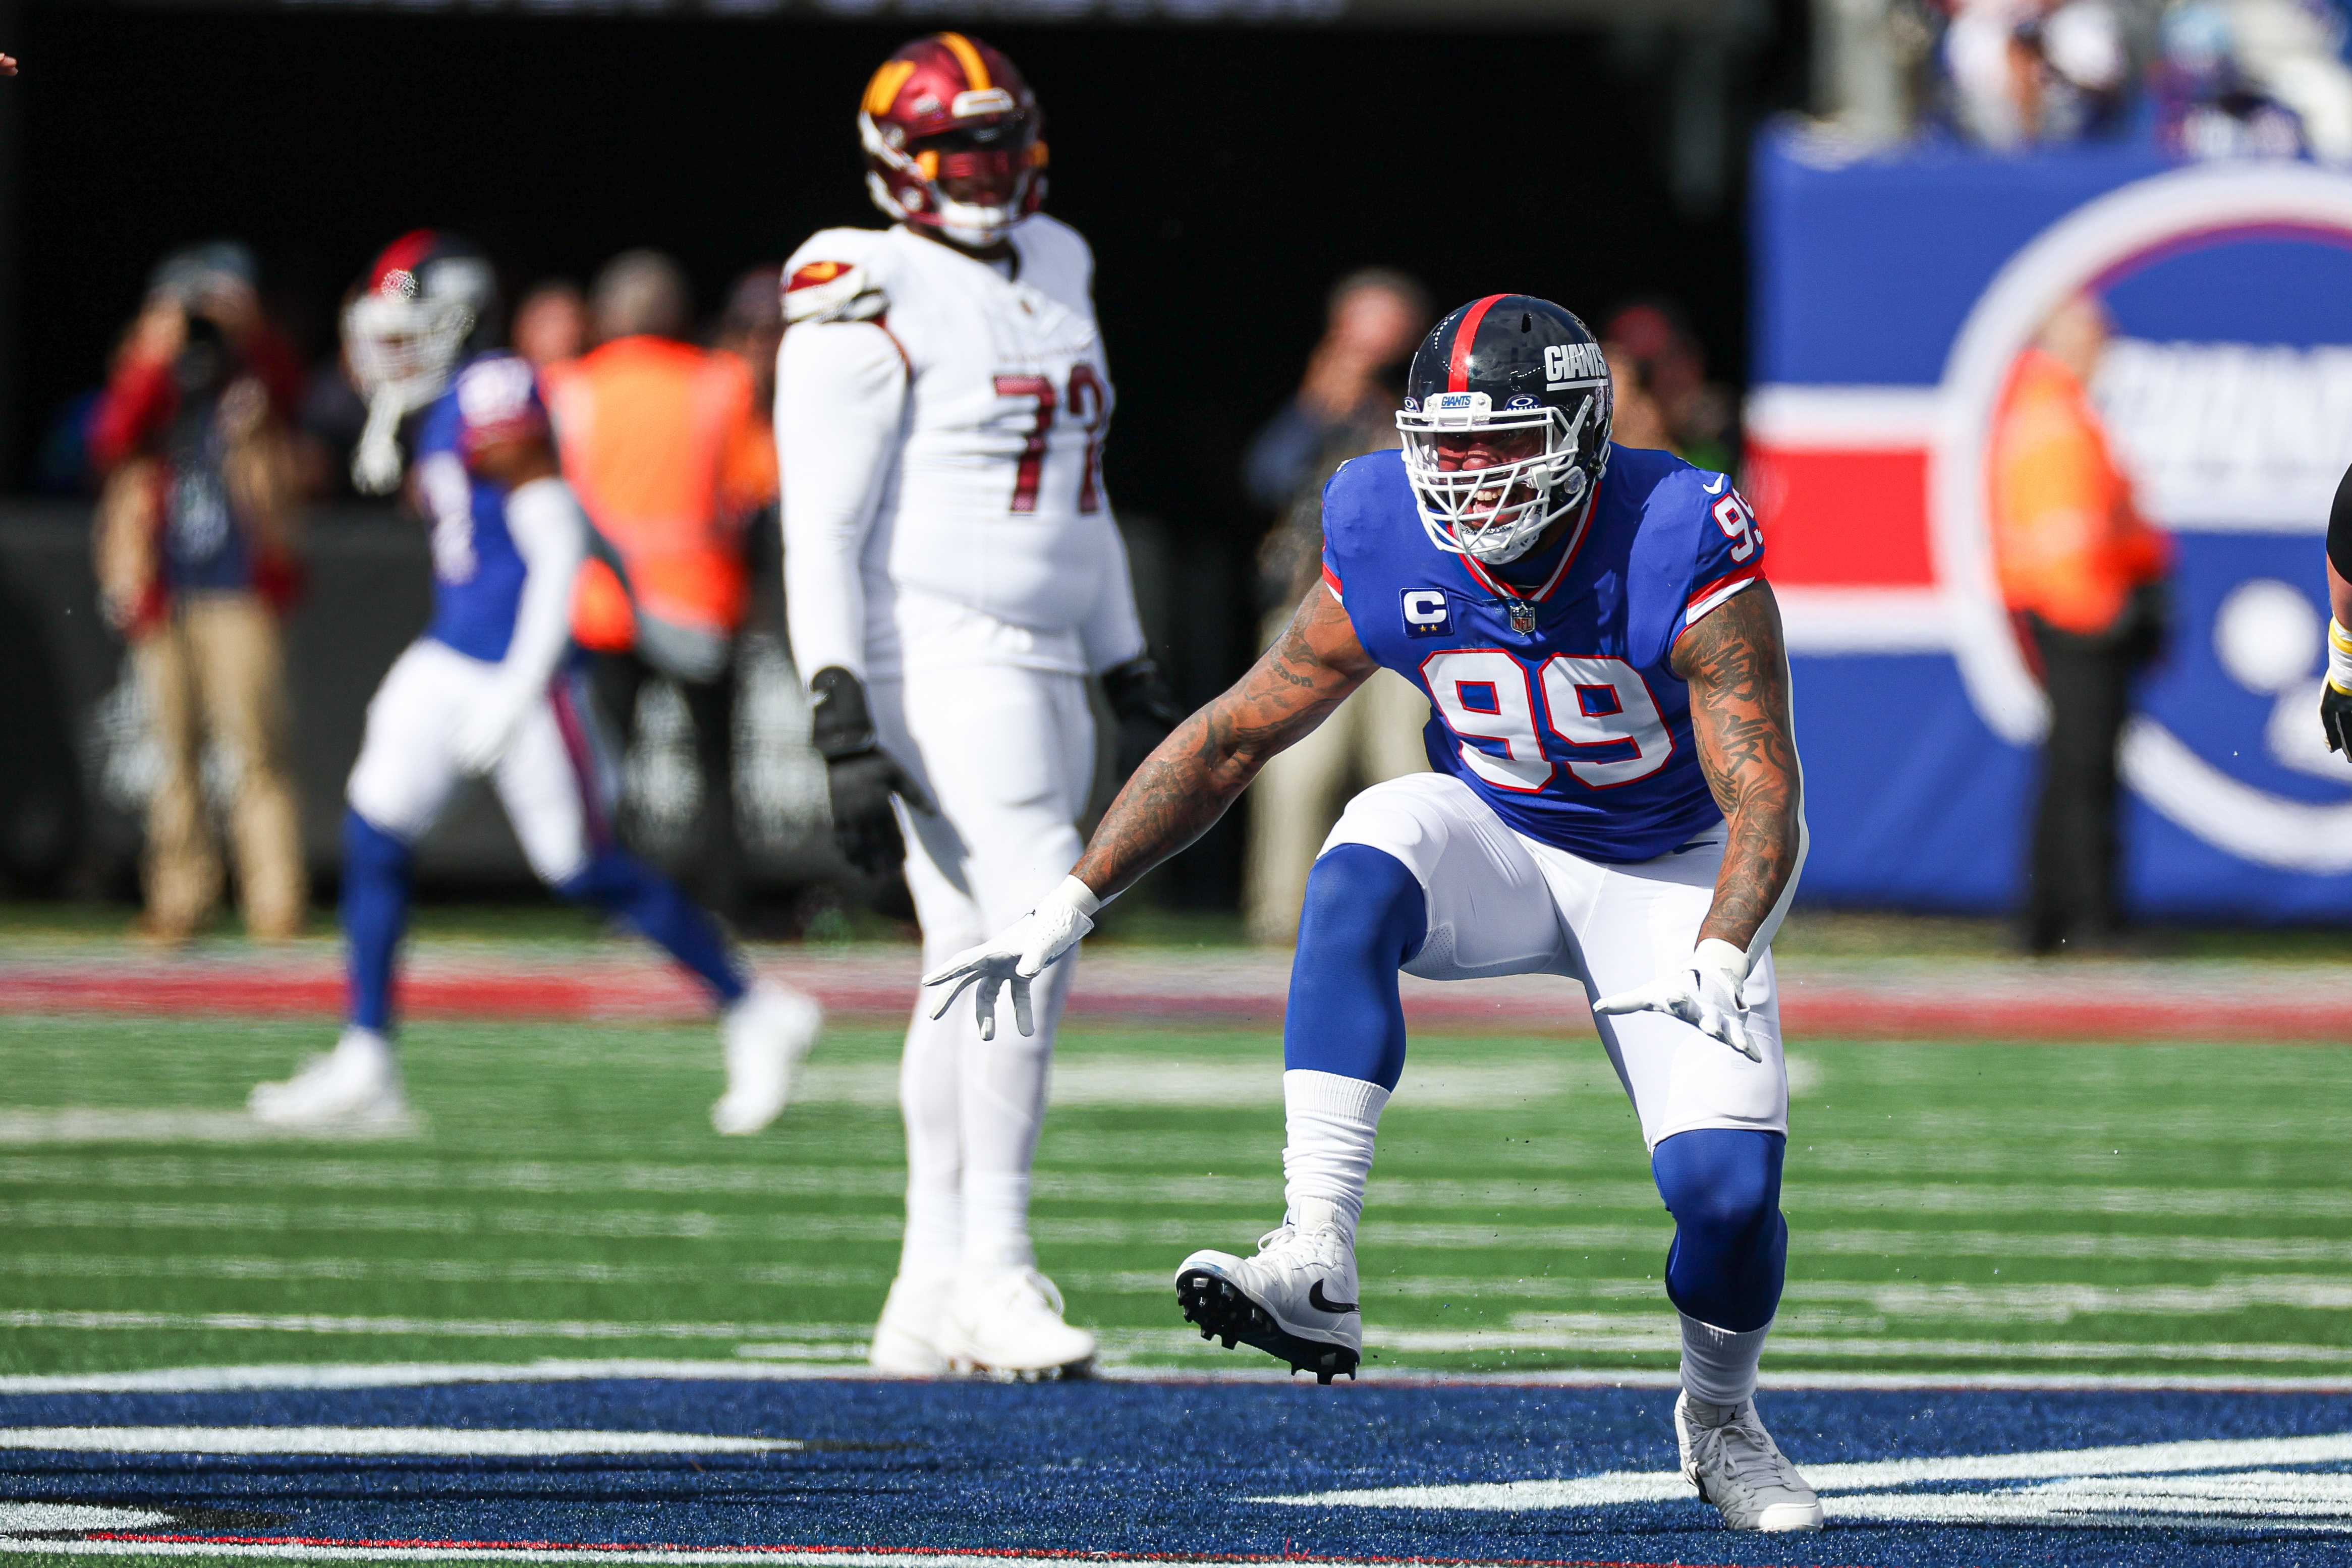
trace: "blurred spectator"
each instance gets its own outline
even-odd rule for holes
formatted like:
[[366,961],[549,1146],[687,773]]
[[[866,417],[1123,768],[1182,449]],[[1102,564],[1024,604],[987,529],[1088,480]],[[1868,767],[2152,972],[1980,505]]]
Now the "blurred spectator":
[[1942,47],[1959,128],[1970,139],[1996,150],[2067,142],[2114,132],[2119,126],[2130,83],[2130,57],[2122,16],[2108,0],[1958,0]]
[[279,620],[296,591],[293,456],[286,419],[300,381],[294,357],[260,311],[250,253],[232,242],[216,242],[173,253],[152,273],[148,297],[89,424],[90,457],[105,481],[96,515],[96,563],[107,616],[128,637],[163,771],[149,811],[145,868],[147,931],[168,942],[194,935],[216,908],[224,877],[203,790],[206,739],[225,752],[239,892],[248,930],[265,939],[296,935],[307,900],[296,802],[287,761],[287,711]]
[[574,636],[597,655],[599,697],[625,733],[634,727],[641,685],[651,675],[675,681],[691,719],[703,787],[693,874],[700,901],[715,911],[731,914],[736,894],[732,742],[735,640],[749,605],[744,525],[776,492],[775,454],[764,411],[755,405],[753,378],[737,357],[686,343],[692,310],[683,275],[668,258],[643,249],[616,257],[596,279],[592,302],[596,349],[544,373],[565,471],[595,530],[575,598]]
[[1660,301],[1643,301],[1626,306],[1612,316],[1600,336],[1612,367],[1615,409],[1612,437],[1622,445],[1668,449],[1701,468],[1727,472],[1733,464],[1731,394],[1727,388],[1706,379],[1703,353],[1675,306]]
[[2133,675],[2161,650],[2168,616],[2164,586],[2171,555],[2168,539],[2137,514],[2129,482],[2117,466],[2088,391],[2111,330],[2102,305],[2090,296],[2076,296],[2057,309],[2014,368],[1996,415],[1990,478],[1994,551],[2001,590],[2038,662],[2051,707],[2034,832],[2024,942],[2036,954],[2112,943],[2123,925],[2116,893],[2117,752]]
[[1604,342],[1603,349],[1612,382],[1612,442],[1624,447],[1672,450],[1673,438],[1661,408],[1647,389],[1640,363],[1620,345]]
[[[1432,323],[1427,294],[1414,279],[1389,268],[1368,268],[1343,277],[1328,296],[1326,333],[1312,354],[1298,393],[1258,432],[1245,457],[1244,478],[1251,498],[1283,513],[1261,546],[1262,643],[1272,643],[1320,575],[1322,487],[1341,462],[1369,451],[1397,447],[1398,374]],[[1347,798],[1363,786],[1428,768],[1422,733],[1429,716],[1427,700],[1403,679],[1381,670],[1304,741],[1270,762],[1250,790],[1246,912],[1254,939],[1279,944],[1294,941],[1308,871]]]
[[746,270],[731,286],[713,345],[740,358],[753,377],[755,406],[764,411],[772,408],[778,353],[784,328],[781,298],[782,269],[780,265],[764,265]]
[[566,279],[552,279],[534,285],[522,298],[514,315],[511,337],[514,350],[541,373],[578,358],[588,347],[591,325],[587,305],[577,286]]
[[2168,150],[2189,158],[2292,157],[2301,150],[2330,163],[2352,163],[2352,70],[2342,61],[2346,28],[2342,16],[2324,0],[2176,0],[2164,16],[2161,38],[2163,57],[2154,74],[2160,140]]

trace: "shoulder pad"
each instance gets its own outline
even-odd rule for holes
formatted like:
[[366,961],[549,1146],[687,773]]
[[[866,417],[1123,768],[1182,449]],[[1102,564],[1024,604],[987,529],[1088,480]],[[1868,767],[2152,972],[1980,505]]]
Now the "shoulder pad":
[[784,279],[782,303],[786,326],[805,322],[870,321],[885,314],[888,307],[888,296],[877,286],[868,268],[859,263],[817,259],[796,268]]
[[785,265],[782,288],[782,310],[787,326],[805,321],[865,321],[882,316],[888,307],[887,290],[879,268],[886,235],[881,231],[850,228],[822,229],[797,249]]

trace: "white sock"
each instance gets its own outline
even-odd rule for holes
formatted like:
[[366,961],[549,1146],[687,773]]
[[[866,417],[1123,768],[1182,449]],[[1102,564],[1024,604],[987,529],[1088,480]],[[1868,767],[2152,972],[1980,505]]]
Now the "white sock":
[[1695,1399],[1719,1405],[1736,1405],[1754,1394],[1760,1360],[1770,1323],[1751,1331],[1735,1332],[1708,1325],[1685,1314],[1679,1314],[1682,1331],[1681,1387]]
[[915,1282],[943,1279],[954,1273],[961,1254],[964,1236],[963,1153],[960,1101],[965,1038],[954,1015],[936,1021],[929,1017],[929,1007],[919,1005],[902,1058],[900,1097],[908,1154],[907,1218],[898,1272]]
[[1296,1068],[1284,1073],[1287,1138],[1284,1156],[1286,1197],[1292,1224],[1307,1231],[1332,1225],[1353,1244],[1372,1160],[1379,1119],[1391,1092],[1367,1080]]
[[1076,968],[1075,956],[1055,964],[1031,987],[1035,1035],[1024,1037],[1012,1025],[1009,996],[1000,998],[997,1037],[981,1042],[970,1006],[957,1008],[971,1033],[963,1048],[961,1112],[964,1157],[962,1264],[977,1269],[1033,1267],[1036,1259],[1027,1224],[1034,1151],[1045,1109],[1049,1069],[1059,1016]]

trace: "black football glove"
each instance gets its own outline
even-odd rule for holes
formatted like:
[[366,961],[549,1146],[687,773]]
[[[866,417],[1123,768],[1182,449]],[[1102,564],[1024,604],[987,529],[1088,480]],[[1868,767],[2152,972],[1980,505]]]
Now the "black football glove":
[[1100,678],[1108,706],[1119,722],[1116,763],[1118,779],[1124,784],[1182,719],[1165,677],[1147,654],[1104,671]]
[[2323,680],[2319,710],[2320,720],[2329,750],[2346,753],[2347,761],[2352,761],[2352,694],[2340,689],[2332,679]]
[[928,813],[932,809],[919,785],[878,744],[862,683],[846,669],[829,666],[812,678],[812,745],[826,761],[834,838],[844,858],[869,877],[883,877],[904,862],[905,846],[891,803],[893,794],[904,799],[910,809]]

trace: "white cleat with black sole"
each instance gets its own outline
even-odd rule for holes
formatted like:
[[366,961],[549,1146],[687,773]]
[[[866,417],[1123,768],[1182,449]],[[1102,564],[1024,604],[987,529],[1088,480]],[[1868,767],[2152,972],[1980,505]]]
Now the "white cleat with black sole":
[[725,1049],[728,1089],[710,1112],[715,1129],[724,1135],[743,1136],[761,1131],[780,1115],[789,1101],[795,1074],[823,1030],[823,1012],[815,1001],[763,979],[755,981],[722,1017],[720,1029]]
[[1091,1375],[1097,1346],[1093,1335],[1065,1321],[1063,1299],[1054,1283],[1033,1266],[1014,1266],[980,1270],[968,1268],[957,1278],[946,1300],[936,1347],[950,1372],[1003,1381],[1030,1382],[1083,1378]]
[[1719,1405],[1696,1400],[1686,1391],[1678,1395],[1675,1415],[1683,1473],[1697,1489],[1702,1499],[1718,1507],[1728,1529],[1772,1532],[1818,1529],[1823,1525],[1823,1511],[1816,1493],[1776,1445],[1758,1415],[1752,1396],[1735,1405]]
[[1181,1310],[1206,1339],[1220,1339],[1229,1350],[1237,1342],[1249,1344],[1328,1384],[1338,1374],[1355,1378],[1362,1344],[1357,1268],[1350,1241],[1335,1226],[1302,1231],[1287,1223],[1261,1238],[1256,1257],[1245,1258],[1213,1250],[1194,1252],[1177,1270],[1175,1284]]
[[255,1086],[248,1097],[247,1109],[257,1121],[278,1127],[330,1131],[379,1132],[400,1131],[412,1125],[396,1056],[391,1042],[375,1030],[348,1026],[332,1051],[312,1057],[290,1079]]

